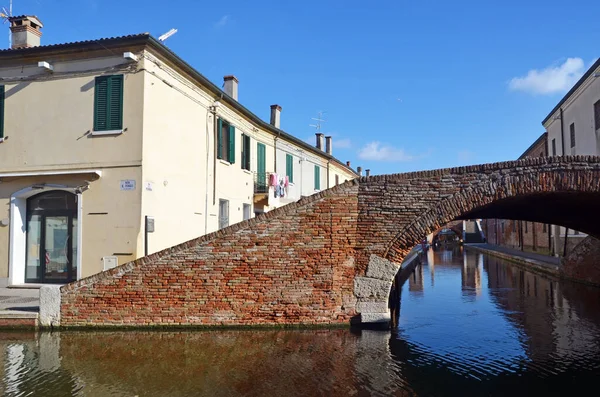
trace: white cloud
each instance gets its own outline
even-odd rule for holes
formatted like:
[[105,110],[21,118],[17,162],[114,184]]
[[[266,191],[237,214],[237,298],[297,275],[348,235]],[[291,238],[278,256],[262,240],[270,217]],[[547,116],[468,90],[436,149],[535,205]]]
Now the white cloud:
[[358,157],[363,160],[381,161],[388,162],[404,162],[413,160],[416,158],[408,154],[401,148],[397,148],[387,145],[383,145],[379,142],[375,141],[367,144],[359,150]]
[[347,138],[343,138],[345,139],[334,140],[333,139],[332,144],[334,148],[347,149],[351,148],[352,144],[351,145],[351,140]]
[[568,58],[565,62],[557,66],[550,66],[541,70],[533,69],[528,72],[526,76],[512,78],[509,83],[509,88],[514,91],[521,91],[533,94],[550,94],[566,92],[574,85],[585,72],[585,62],[580,58]]
[[230,15],[224,15],[215,23],[215,27],[218,28],[224,27],[226,24],[230,22]]

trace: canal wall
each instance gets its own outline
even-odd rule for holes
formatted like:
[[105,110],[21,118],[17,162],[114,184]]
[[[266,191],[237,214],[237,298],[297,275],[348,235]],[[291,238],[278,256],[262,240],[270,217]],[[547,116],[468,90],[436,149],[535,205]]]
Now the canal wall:
[[482,246],[474,245],[464,245],[466,249],[480,252],[503,259],[532,272],[556,277],[560,277],[560,269],[559,265],[555,265],[550,263],[511,253],[499,251],[492,248],[486,248]]
[[586,283],[591,285],[600,286],[600,241],[592,236],[588,236],[580,243],[565,257],[561,261],[560,272],[562,277]]

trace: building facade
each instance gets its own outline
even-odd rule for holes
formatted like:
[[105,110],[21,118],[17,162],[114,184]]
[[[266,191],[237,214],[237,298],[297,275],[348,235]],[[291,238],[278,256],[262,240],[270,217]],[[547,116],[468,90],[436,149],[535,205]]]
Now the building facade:
[[[238,80],[233,76],[226,76],[221,90],[157,40],[146,34],[38,47],[42,25],[36,17],[12,17],[13,48],[0,53],[0,284],[63,283],[79,279],[241,221],[356,177],[354,170],[332,157],[332,138],[317,135],[317,146],[310,145],[280,129],[281,106],[272,105],[270,123],[265,122],[238,102]],[[17,34],[24,25],[26,36]]]

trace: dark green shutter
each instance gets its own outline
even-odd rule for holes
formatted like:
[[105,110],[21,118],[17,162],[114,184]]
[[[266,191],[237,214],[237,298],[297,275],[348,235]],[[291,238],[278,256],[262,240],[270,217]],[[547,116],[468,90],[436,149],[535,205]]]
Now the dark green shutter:
[[315,165],[314,168],[314,178],[315,178],[314,182],[314,186],[315,190],[320,190],[320,169],[318,165]]
[[108,77],[104,76],[95,78],[95,91],[94,114],[94,131],[103,131],[108,129],[108,88],[109,82]]
[[4,132],[5,116],[4,118],[5,112],[5,86],[0,86],[0,138],[4,138]]
[[222,160],[223,156],[222,157],[223,150],[223,135],[222,137],[223,131],[223,123],[222,119],[218,118],[217,135],[217,158]]
[[290,154],[286,154],[286,174],[290,183],[293,183],[293,156]]
[[251,159],[250,150],[250,136],[244,134],[243,136],[242,134],[242,163],[241,167],[246,170],[250,170],[250,157]]
[[229,162],[233,164],[234,162],[235,164],[235,128],[232,124],[229,127],[229,153],[228,151],[229,157]]
[[119,130],[123,128],[123,75],[116,75],[112,76],[104,76],[96,77],[95,82],[94,113],[94,130],[98,131]]
[[119,130],[123,128],[123,75],[109,76],[109,100],[108,123],[108,130]]
[[263,188],[267,186],[266,163],[266,146],[261,143],[257,143],[257,183],[260,188]]

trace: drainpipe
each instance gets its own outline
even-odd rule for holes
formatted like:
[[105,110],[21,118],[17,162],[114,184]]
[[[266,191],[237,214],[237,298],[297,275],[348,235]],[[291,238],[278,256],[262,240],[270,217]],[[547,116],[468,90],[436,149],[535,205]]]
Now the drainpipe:
[[216,124],[216,117],[215,113],[210,112],[207,114],[206,133],[206,172],[205,201],[205,209],[204,213],[205,219],[205,230],[204,234],[207,235],[208,225],[208,211],[209,189],[209,175],[210,153],[210,136],[208,122],[208,116],[212,113],[213,129]]
[[327,163],[327,188],[331,187],[330,186],[329,184],[330,180],[330,160],[328,160]]
[[561,155],[564,156],[565,154],[564,135],[564,129],[563,114],[563,110],[561,106],[560,111],[560,118],[561,138]]
[[[218,130],[217,126],[218,124],[216,118],[216,108],[215,110],[213,126],[213,154],[214,152],[213,161],[213,205],[217,204],[216,203],[216,183],[217,155],[217,140]],[[208,217],[208,212],[207,215]]]
[[277,145],[278,137],[274,137],[274,173],[278,174],[277,173]]

